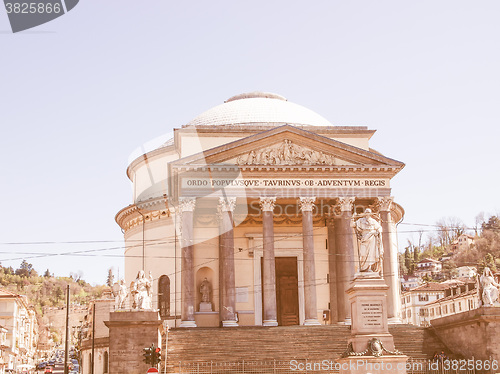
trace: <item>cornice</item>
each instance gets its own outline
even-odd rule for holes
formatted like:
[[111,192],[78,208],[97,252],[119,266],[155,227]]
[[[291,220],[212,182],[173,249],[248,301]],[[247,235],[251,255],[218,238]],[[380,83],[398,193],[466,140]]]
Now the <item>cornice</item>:
[[132,204],[124,208],[117,213],[115,217],[115,220],[120,227],[126,232],[135,226],[142,225],[143,221],[150,222],[158,220],[163,218],[167,218],[171,216],[170,209],[168,205],[168,200],[165,198],[157,198],[134,204]]
[[[273,215],[273,219],[274,225],[284,225],[288,226],[293,225],[302,225],[302,215],[297,216],[295,215],[282,215]],[[262,225],[263,223],[262,216],[248,215],[240,225]],[[313,225],[320,226],[324,226],[326,216],[313,216]]]
[[172,165],[173,168],[181,172],[190,171],[229,171],[234,170],[249,171],[253,171],[257,172],[262,171],[276,171],[280,172],[287,171],[292,171],[309,172],[313,171],[324,172],[331,172],[354,173],[360,172],[377,173],[384,172],[393,175],[400,171],[404,167],[372,165],[312,165],[239,165],[239,166],[232,164],[191,164],[185,165]]

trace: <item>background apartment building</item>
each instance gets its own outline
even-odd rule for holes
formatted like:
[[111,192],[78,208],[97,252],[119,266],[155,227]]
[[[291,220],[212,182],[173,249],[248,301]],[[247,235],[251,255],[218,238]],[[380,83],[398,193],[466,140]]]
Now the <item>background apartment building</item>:
[[5,340],[2,352],[2,359],[4,363],[3,370],[17,370],[19,366],[26,367],[35,366],[36,362],[36,355],[38,331],[38,325],[34,310],[29,305],[26,296],[21,295],[5,290],[0,290],[0,325],[4,327]]

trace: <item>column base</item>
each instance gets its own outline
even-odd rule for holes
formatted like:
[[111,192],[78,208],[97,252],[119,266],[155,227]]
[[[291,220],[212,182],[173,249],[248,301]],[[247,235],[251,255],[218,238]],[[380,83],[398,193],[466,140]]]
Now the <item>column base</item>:
[[275,320],[264,320],[263,322],[263,326],[267,326],[272,327],[278,326],[278,322]]
[[321,325],[321,323],[317,320],[319,319],[307,319],[305,320],[303,325],[306,326]]
[[180,325],[179,326],[179,327],[183,327],[188,328],[197,327],[196,322],[194,321],[181,321]]
[[346,318],[343,323],[345,325],[351,325],[352,323],[352,322],[351,318]]
[[237,327],[239,326],[237,322],[234,320],[229,320],[225,321],[222,321],[223,328],[224,327]]

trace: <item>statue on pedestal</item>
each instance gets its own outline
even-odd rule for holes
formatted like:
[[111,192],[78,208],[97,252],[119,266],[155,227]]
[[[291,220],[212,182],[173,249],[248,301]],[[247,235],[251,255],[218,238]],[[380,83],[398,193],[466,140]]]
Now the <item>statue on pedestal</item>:
[[199,292],[202,294],[199,310],[201,312],[212,311],[212,304],[210,301],[210,297],[211,287],[210,283],[206,277],[205,277],[200,286]]
[[113,293],[115,297],[115,309],[117,310],[126,308],[125,307],[125,302],[128,295],[128,293],[127,288],[124,281],[123,278],[120,282],[113,285]]
[[481,295],[481,299],[483,306],[494,306],[495,302],[498,301],[499,293],[498,287],[500,287],[499,283],[496,283],[492,273],[489,267],[485,267],[483,273],[480,278],[480,285],[482,290]]
[[144,270],[140,270],[135,280],[132,284],[131,294],[133,295],[134,303],[133,309],[137,309],[148,310],[152,309],[152,281],[153,281],[151,273],[150,271],[149,278],[146,278]]
[[384,252],[382,242],[382,228],[380,224],[373,216],[371,209],[367,208],[358,220],[352,222],[352,226],[355,230],[358,243],[359,265],[359,272],[381,272],[382,268],[382,261]]

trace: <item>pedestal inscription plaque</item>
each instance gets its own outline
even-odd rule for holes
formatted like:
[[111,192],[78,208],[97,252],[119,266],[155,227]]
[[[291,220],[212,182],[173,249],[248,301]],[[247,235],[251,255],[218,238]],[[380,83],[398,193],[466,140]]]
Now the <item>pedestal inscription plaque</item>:
[[361,306],[360,310],[361,314],[361,324],[364,326],[368,326],[371,328],[383,328],[383,321],[382,302],[361,302],[360,306]]

